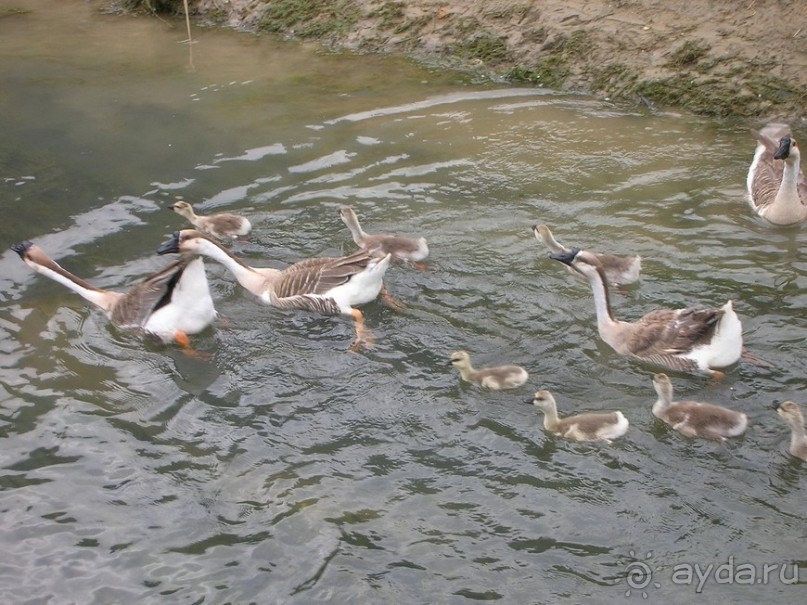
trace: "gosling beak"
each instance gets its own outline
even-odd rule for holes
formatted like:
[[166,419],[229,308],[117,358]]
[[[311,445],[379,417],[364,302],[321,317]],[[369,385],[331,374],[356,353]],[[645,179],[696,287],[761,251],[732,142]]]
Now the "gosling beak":
[[524,404],[533,405],[534,405],[534,399],[535,398],[523,401]]
[[175,231],[170,239],[160,245],[157,249],[157,254],[162,255],[172,253],[180,253],[179,242],[180,238],[179,231]]
[[775,402],[771,404],[770,409],[775,410],[773,411],[778,411],[780,404],[778,401],[775,401]]
[[783,160],[789,157],[791,145],[791,137],[787,136],[780,139],[779,146],[773,156],[777,160]]
[[567,252],[550,253],[549,257],[550,259],[558,261],[570,266],[571,266],[573,262],[580,250],[579,248],[574,248]]

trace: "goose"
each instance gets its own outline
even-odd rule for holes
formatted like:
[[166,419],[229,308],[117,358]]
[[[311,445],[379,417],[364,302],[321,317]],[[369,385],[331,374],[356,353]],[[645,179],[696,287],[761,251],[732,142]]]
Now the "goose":
[[660,309],[652,311],[633,323],[622,321],[615,318],[611,309],[608,292],[608,283],[601,264],[595,255],[589,252],[575,249],[567,253],[551,253],[550,258],[564,263],[588,279],[593,291],[600,337],[619,354],[629,356],[676,371],[704,373],[720,380],[725,374],[713,368],[722,368],[732,365],[741,357],[743,351],[742,326],[730,300],[719,308]]
[[807,220],[807,180],[800,166],[800,151],[795,138],[790,135],[790,127],[785,124],[769,124],[759,132],[755,132],[757,143],[754,157],[748,172],[747,181],[748,197],[750,205],[755,212],[772,224],[784,226],[796,224]]
[[350,231],[356,245],[373,254],[383,256],[389,253],[396,262],[415,263],[424,259],[430,254],[426,239],[422,237],[416,239],[406,236],[383,234],[370,235],[363,231],[355,212],[351,207],[345,206],[340,209],[340,217]]
[[175,342],[186,349],[190,347],[189,334],[199,333],[212,323],[217,315],[210,293],[202,259],[197,256],[186,255],[143,280],[124,293],[98,288],[67,271],[53,260],[38,246],[28,240],[11,247],[31,269],[65,286],[101,309],[115,326],[152,335],[165,344]]
[[787,401],[780,404],[774,404],[773,407],[792,429],[789,450],[790,454],[807,462],[807,434],[805,431],[804,418],[801,410],[797,404],[791,401]]
[[[603,268],[608,283],[614,285],[625,285],[633,283],[639,279],[641,270],[641,256],[619,256],[608,254],[595,253]],[[545,224],[532,226],[535,238],[553,253],[567,253],[571,250],[557,242],[549,228]],[[568,266],[568,271],[579,279],[586,279]]]
[[229,213],[222,213],[205,216],[195,214],[192,205],[184,201],[177,201],[170,207],[177,213],[184,217],[200,231],[226,241],[227,238],[235,239],[239,236],[247,235],[251,229],[251,223],[247,218]]
[[465,351],[456,351],[451,354],[450,364],[458,368],[461,378],[465,381],[490,390],[496,390],[516,388],[524,384],[528,378],[527,370],[519,366],[507,365],[480,369],[476,370],[472,367],[469,354]]
[[628,430],[629,422],[621,411],[616,411],[604,413],[586,413],[567,417],[562,419],[558,418],[556,401],[551,393],[546,390],[539,390],[534,394],[534,398],[526,403],[534,405],[544,412],[544,429],[561,437],[578,441],[603,441],[610,444],[611,440],[623,436]]
[[739,436],[745,432],[748,423],[747,416],[743,413],[713,404],[694,401],[673,401],[673,387],[668,375],[661,373],[653,375],[652,382],[658,397],[652,408],[653,415],[662,420],[684,436],[692,438],[697,437],[725,442],[726,438]]
[[361,251],[342,258],[311,258],[298,262],[283,269],[251,267],[231,254],[218,243],[196,230],[186,229],[174,233],[172,237],[158,248],[158,254],[176,253],[193,254],[208,257],[220,263],[232,273],[241,286],[258,297],[265,304],[283,309],[303,309],[326,315],[345,315],[353,317],[356,337],[349,350],[356,351],[363,345],[372,345],[372,336],[365,326],[362,312],[354,307],[372,301],[378,296],[383,284],[383,278],[390,261],[390,255],[380,258]]

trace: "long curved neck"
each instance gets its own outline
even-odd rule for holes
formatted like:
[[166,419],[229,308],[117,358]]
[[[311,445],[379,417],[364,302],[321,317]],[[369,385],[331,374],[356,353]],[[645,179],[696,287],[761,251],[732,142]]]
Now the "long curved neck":
[[614,335],[614,331],[622,322],[617,321],[613,316],[606,279],[602,270],[598,267],[595,272],[589,276],[589,280],[594,297],[598,326],[598,330],[602,339],[611,345]]
[[247,265],[213,242],[205,239],[200,246],[199,253],[217,261],[230,271],[242,287],[254,294],[259,296],[264,293],[271,284],[280,274],[280,270],[269,268],[254,268]]
[[787,207],[800,208],[802,204],[799,198],[798,189],[799,165],[800,156],[792,153],[791,157],[787,158],[784,162],[783,174],[781,183],[776,195],[774,202],[777,206]]
[[360,246],[368,236],[368,233],[364,232],[355,214],[351,212],[345,218],[345,223],[349,230],[350,230],[355,243]]
[[30,265],[37,272],[63,285],[81,296],[86,300],[96,305],[106,312],[110,312],[119,298],[124,295],[119,293],[100,289],[67,271],[51,258],[34,260]]

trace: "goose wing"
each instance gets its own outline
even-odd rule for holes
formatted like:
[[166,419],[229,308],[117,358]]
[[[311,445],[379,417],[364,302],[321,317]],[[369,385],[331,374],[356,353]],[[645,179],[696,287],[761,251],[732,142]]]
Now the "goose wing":
[[151,314],[170,302],[175,288],[188,264],[192,261],[194,257],[182,257],[163,269],[147,277],[124,294],[113,307],[110,318],[113,323],[121,327],[142,327],[146,322]]
[[670,359],[690,351],[700,345],[707,344],[714,335],[716,327],[724,313],[723,309],[702,309],[691,308],[679,310],[664,309],[648,313],[636,323],[627,344],[630,353],[635,356],[668,364]]
[[366,269],[373,257],[363,250],[349,256],[337,258],[326,257],[307,259],[294,264],[284,270],[274,286],[274,292],[279,299],[302,295],[323,295],[334,288],[346,283],[353,277]]
[[784,162],[776,161],[773,156],[778,147],[778,141],[771,137],[772,131],[755,132],[759,145],[763,148],[755,165],[753,176],[749,184],[750,202],[755,209],[762,209],[774,201],[782,180],[784,167]]

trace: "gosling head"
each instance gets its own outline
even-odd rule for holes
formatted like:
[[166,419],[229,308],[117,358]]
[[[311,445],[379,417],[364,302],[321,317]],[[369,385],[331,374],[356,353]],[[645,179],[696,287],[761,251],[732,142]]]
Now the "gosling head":
[[669,400],[672,398],[673,388],[670,378],[664,373],[658,373],[654,375],[652,380],[655,391],[660,399]]
[[803,416],[801,410],[797,404],[792,401],[786,401],[780,404],[774,404],[775,408],[780,416],[789,424],[792,426],[799,425],[803,426],[804,422]]
[[192,206],[188,203],[184,201],[178,201],[171,205],[171,208],[177,213],[183,216],[188,216],[193,213]]
[[466,368],[470,366],[470,358],[469,354],[465,351],[459,350],[461,351],[456,351],[451,354],[450,365],[460,368]]
[[555,407],[556,403],[552,394],[546,390],[539,390],[534,395],[532,400],[525,402],[535,406],[545,412]]

